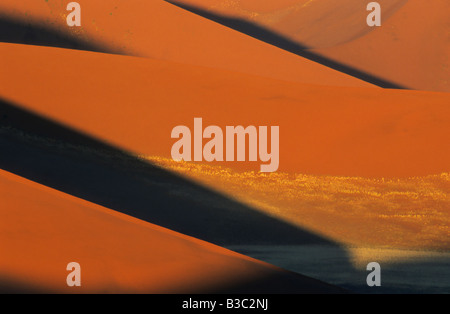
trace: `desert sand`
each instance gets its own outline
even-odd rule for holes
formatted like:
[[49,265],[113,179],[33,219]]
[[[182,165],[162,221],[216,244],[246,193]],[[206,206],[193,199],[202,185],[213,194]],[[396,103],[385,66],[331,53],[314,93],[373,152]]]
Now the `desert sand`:
[[[0,175],[1,212],[0,235],[0,291],[34,292],[83,293],[186,293],[238,291],[247,292],[275,291],[282,288],[287,292],[338,292],[342,290],[309,278],[285,271],[270,265],[216,246],[131,217],[74,197],[1,170]],[[81,266],[81,287],[68,287],[66,283],[66,265],[70,262],[78,262]]]
[[[247,0],[235,1],[214,0],[206,2],[199,0],[173,0],[173,4],[189,5],[193,8],[201,8],[214,13],[242,19],[266,28],[302,44],[308,49],[332,47],[362,37],[373,30],[366,25],[366,18],[368,13],[366,9],[367,2],[355,0],[343,0],[338,2],[331,0],[298,0],[264,1]],[[377,2],[381,5],[383,20],[386,20],[408,1],[402,0],[383,0]]]
[[[226,195],[230,195],[237,200],[262,212],[336,242],[343,247],[351,248],[393,248],[409,250],[427,250],[448,251],[450,247],[450,229],[449,208],[450,178],[449,173],[418,177],[385,179],[344,176],[324,176],[284,173],[277,172],[268,174],[253,172],[240,172],[218,166],[201,165],[187,162],[178,162],[168,159],[153,157],[146,160],[191,179]],[[385,260],[379,255],[378,260]],[[359,256],[362,250],[358,249]]]
[[[286,80],[343,86],[373,86],[365,82],[277,48],[181,9],[162,0],[152,1],[121,0],[107,1],[79,1],[82,8],[82,28],[68,28],[66,22],[66,4],[58,0],[39,1],[29,0],[19,2],[11,0],[4,0],[0,5],[1,15],[15,22],[4,25],[4,27],[15,31],[19,35],[7,37],[14,42],[34,43],[38,45],[77,46],[81,49],[90,49],[142,56],[216,68],[225,69]],[[55,31],[58,35],[55,41]]]
[[384,23],[383,27],[372,32],[356,40],[329,48],[316,50],[317,52],[341,62],[358,68],[369,73],[383,77],[410,89],[450,92],[450,42],[448,35],[450,28],[449,21],[450,3],[444,0],[426,2],[415,0],[410,0],[390,18]]
[[[400,87],[412,89],[450,92],[450,49],[448,15],[450,8],[448,1],[442,0],[427,2],[416,0],[392,0],[379,1],[382,11],[382,26],[373,28],[367,26],[366,19],[368,13],[366,9],[367,2],[355,0],[336,1],[328,0],[315,1],[305,0],[292,0],[271,2],[246,0],[238,1],[229,1],[217,0],[205,2],[200,0],[173,0],[178,4],[189,4],[188,10],[195,12],[196,7],[217,15],[240,19],[274,32],[301,45],[305,51],[313,52],[342,64],[393,83]],[[245,33],[250,32],[247,26],[237,24],[236,29]]]
[[[359,272],[370,259],[401,261],[420,268],[414,261],[436,258],[445,266],[449,244],[449,191],[450,129],[448,43],[446,36],[448,3],[438,0],[430,4],[414,1],[383,1],[383,28],[369,29],[361,24],[365,17],[355,5],[357,0],[331,1],[211,1],[206,5],[196,0],[182,1],[202,8],[202,12],[161,1],[81,1],[84,27],[67,30],[64,3],[54,0],[21,2],[6,0],[0,4],[0,144],[5,153],[0,158],[0,192],[7,206],[1,206],[0,250],[12,253],[0,258],[0,291],[70,292],[65,284],[65,266],[75,256],[90,267],[83,272],[87,284],[77,292],[342,292],[333,287],[216,246],[239,247],[267,261],[283,261],[283,254],[275,256],[278,248],[288,254],[314,251],[317,256],[333,251],[326,263],[339,256],[339,273],[351,268]],[[258,173],[261,162],[176,162],[170,159],[172,128],[180,124],[192,127],[195,116],[203,118],[204,125],[280,126],[280,166],[277,173],[267,174]],[[423,91],[382,89],[360,79],[361,73],[403,87]],[[207,12],[239,20],[235,29],[219,24]],[[276,36],[272,44],[246,32],[245,28],[255,29],[263,35]],[[278,41],[295,47],[303,52],[286,51],[275,46]],[[359,71],[355,77],[334,70],[338,68]],[[322,56],[332,62],[312,62],[313,56]],[[309,274],[327,279],[317,267]],[[289,269],[302,273],[303,263]],[[33,258],[39,271],[28,265]],[[432,273],[432,267],[422,271],[424,275]]]
[[[339,88],[298,84],[218,70],[132,57],[19,45],[1,44],[0,50],[10,66],[1,75],[0,95],[13,103],[126,151],[146,161],[195,180],[251,207],[344,245],[390,246],[404,248],[448,248],[448,170],[449,148],[443,144],[448,142],[448,94],[428,92],[351,88]],[[191,164],[170,162],[170,149],[175,140],[170,138],[171,129],[178,124],[191,125],[193,117],[202,117],[207,124],[280,125],[280,170],[273,174],[258,174],[259,162],[211,163]],[[28,83],[21,80],[30,73],[38,73],[41,79]],[[8,114],[4,122],[17,120],[14,114]],[[206,241],[214,238],[207,234]],[[115,63],[113,70],[107,65]]]
[[[12,44],[0,44],[1,61],[9,65],[0,73],[0,96],[18,105],[136,154],[153,156],[170,157],[171,148],[175,140],[170,138],[171,130],[178,125],[193,126],[193,117],[202,117],[205,125],[217,125],[223,128],[227,125],[280,125],[280,171],[305,174],[380,177],[405,177],[438,174],[448,171],[450,148],[444,144],[449,142],[449,94],[428,92],[388,90],[369,88],[349,88],[292,83],[238,73],[149,59]],[[224,165],[241,170],[258,170],[260,162],[233,162]]]

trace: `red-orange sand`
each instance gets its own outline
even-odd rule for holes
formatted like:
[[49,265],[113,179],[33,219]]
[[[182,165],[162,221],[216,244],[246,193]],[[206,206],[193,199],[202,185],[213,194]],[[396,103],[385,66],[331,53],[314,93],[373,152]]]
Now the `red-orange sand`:
[[66,2],[58,0],[23,0],[19,2],[14,0],[3,0],[0,4],[0,15],[27,24],[43,26],[64,33],[70,33],[75,37],[97,45],[114,48],[130,54],[236,71],[291,81],[343,86],[373,86],[367,83],[267,44],[181,9],[162,0],[143,1],[131,0],[80,0],[82,23],[81,27],[68,28],[66,21]]
[[[292,83],[221,70],[192,66],[157,60],[23,45],[0,44],[1,61],[5,64],[0,74],[0,96],[19,105],[119,147],[140,155],[171,157],[171,148],[175,140],[169,136],[176,125],[186,125],[193,129],[193,117],[202,117],[204,126],[217,125],[225,129],[225,125],[278,125],[280,129],[280,171],[305,174],[380,177],[402,177],[438,174],[448,171],[450,156],[450,119],[449,94],[428,92],[388,90],[370,88],[330,87]],[[241,162],[224,164],[234,169],[259,170],[260,161],[249,163]]]
[[[0,290],[30,292],[97,293],[187,293],[220,291],[232,287],[238,289],[239,285],[282,275],[287,276],[286,272],[278,268],[219,247],[131,217],[74,197],[0,170],[0,197],[2,201],[0,208]],[[78,262],[81,267],[81,287],[68,287],[65,280],[70,271],[65,270],[69,262]],[[323,284],[298,276],[296,280],[303,280],[305,289],[315,289]]]
[[[186,4],[195,8],[200,8],[212,13],[241,19],[275,32],[289,39],[302,44],[307,48],[321,48],[330,47],[356,39],[374,30],[367,26],[366,20],[368,13],[366,7],[369,2],[357,0],[279,0],[275,1],[243,0],[232,1],[220,0],[211,0],[207,1],[197,0],[174,0],[170,2],[182,5]],[[382,0],[377,2],[380,3],[383,19],[387,19],[407,2],[407,0]]]
[[450,92],[450,2],[446,0],[423,1],[417,0],[411,0],[390,18],[385,21],[382,27],[358,39],[332,48],[318,50],[318,52],[344,63],[358,68],[364,71],[392,81],[408,88],[437,91]]
[[[75,37],[150,58],[140,58],[12,44],[0,44],[0,97],[4,99],[173,170],[187,175],[253,207],[346,244],[395,247],[448,249],[448,182],[450,95],[443,93],[382,90],[256,40],[161,1],[82,1],[83,28],[70,30]],[[82,292],[186,292],[207,291],[281,273],[278,269],[220,248],[135,219],[47,188],[2,171],[0,175],[1,194],[0,251],[9,253],[0,255],[0,280],[40,291],[74,292],[65,285],[67,262],[81,262],[83,278]],[[448,49],[442,15],[447,4],[439,0],[428,6],[413,1],[395,1],[385,25],[398,23],[400,40],[383,28],[372,30],[358,29],[358,34],[335,29],[336,20],[323,24],[334,30],[334,36],[317,38],[324,25],[313,27],[309,39],[325,54],[378,76],[419,89],[446,90]],[[280,172],[265,176],[241,170],[258,170],[260,163],[231,163],[195,166],[170,162],[171,130],[177,125],[192,125],[194,117],[202,117],[204,125],[280,125]],[[5,1],[0,4],[1,14],[20,21],[37,23],[66,33],[64,3],[59,1]],[[420,27],[425,29],[420,38],[401,27],[413,22],[408,16],[429,9],[440,11]],[[262,8],[269,13],[287,4],[302,3],[321,16],[323,6],[314,7],[321,1],[282,1]],[[350,30],[361,17],[347,14],[345,29]],[[285,28],[293,31],[297,26],[286,20]],[[380,47],[399,52],[380,54]],[[251,8],[263,2],[246,2]],[[232,171],[224,170],[218,165],[232,167]]]
[[413,89],[450,92],[450,25],[449,20],[450,2],[446,0],[423,1],[419,0],[380,0],[382,27],[369,27],[365,21],[369,13],[365,8],[370,1],[350,0],[300,0],[266,1],[245,0],[235,1],[215,0],[211,1],[191,0],[174,0],[174,2],[185,3],[216,13],[245,20],[263,26],[303,45],[317,53],[366,73],[392,82],[404,87]]

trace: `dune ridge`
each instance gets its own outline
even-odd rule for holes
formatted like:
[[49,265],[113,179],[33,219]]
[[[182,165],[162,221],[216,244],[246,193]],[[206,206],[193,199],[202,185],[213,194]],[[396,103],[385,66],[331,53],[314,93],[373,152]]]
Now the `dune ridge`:
[[[20,1],[6,0],[0,3],[0,14],[25,24],[26,28],[25,36],[36,37],[31,26],[44,26],[64,34],[69,34],[76,39],[127,54],[173,61],[183,63],[236,71],[291,81],[343,86],[364,86],[369,87],[373,85],[282,50],[181,9],[162,0],[143,1],[129,0],[117,0],[105,2],[97,0],[80,0],[83,21],[81,27],[69,28],[66,23],[66,4],[56,0],[40,1],[28,0]],[[24,34],[20,34],[17,44],[23,41]]]
[[[310,49],[331,47],[354,40],[365,35],[375,29],[366,26],[366,18],[368,13],[366,9],[367,3],[356,0],[342,0],[337,2],[332,0],[322,0],[318,1],[310,0],[259,1],[249,0],[234,1],[214,0],[206,2],[199,0],[170,0],[169,2],[180,4],[188,4],[192,6],[202,8],[214,13],[226,15],[230,17],[243,19],[265,27],[304,45]],[[378,0],[382,10],[383,21],[387,20],[408,1],[406,0]]]
[[[449,207],[450,113],[448,87],[448,41],[446,37],[448,3],[438,0],[430,4],[416,1],[382,0],[383,28],[369,30],[362,23],[367,13],[358,0],[344,0],[339,2],[303,0],[261,1],[187,1],[244,21],[280,35],[280,39],[302,42],[301,49],[398,86],[431,91],[392,90],[380,88],[292,53],[237,28],[233,29],[165,1],[112,0],[108,2],[81,0],[83,27],[69,29],[65,24],[65,3],[60,1],[4,0],[0,7],[0,144],[5,151],[0,160],[0,215],[0,256],[0,292],[177,293],[229,292],[234,293],[340,293],[344,290],[245,256],[202,240],[230,247],[241,245],[243,251],[285,244],[285,248],[328,249],[339,256],[341,271],[356,270],[374,256],[389,260],[412,262],[440,256],[438,251],[428,255],[427,250],[449,251]],[[171,159],[171,129],[179,124],[192,128],[195,117],[201,117],[205,125],[280,126],[280,166],[277,173],[258,173],[261,162],[176,162]],[[83,264],[83,286],[75,291],[65,285],[66,266],[71,260]],[[413,26],[425,12],[434,18]]]
[[386,21],[382,28],[354,41],[329,48],[315,50],[319,53],[349,65],[354,66],[364,71],[392,80],[412,89],[450,92],[450,42],[448,35],[450,28],[448,21],[448,13],[450,9],[450,2],[439,0],[428,2],[414,0],[409,2],[391,18]]
[[[268,264],[213,245],[134,218],[40,185],[7,172],[0,170],[0,192],[2,200],[0,230],[0,250],[8,253],[0,255],[0,289],[48,292],[77,293],[192,293],[220,291],[275,291],[284,287],[285,291],[338,292],[342,290],[309,278],[284,271]],[[82,287],[71,288],[66,285],[66,265],[74,260],[82,266]],[[9,282],[9,287],[4,286],[4,281]],[[259,284],[269,286],[257,288]]]
[[[282,35],[303,46],[306,50],[378,78],[409,89],[450,92],[450,50],[448,14],[450,5],[446,0],[427,1],[413,0],[379,1],[382,11],[382,26],[373,28],[366,25],[366,6],[368,2],[354,0],[334,1],[330,0],[312,1],[302,0],[269,2],[246,0],[233,2],[218,0],[205,2],[197,0],[173,0],[174,3],[192,5],[191,9],[200,8],[212,13],[222,15],[260,25]],[[247,33],[246,26],[236,25],[235,30]]]
[[[205,125],[217,125],[223,128],[227,125],[280,125],[280,164],[279,171],[312,174],[376,177],[401,177],[431,175],[448,171],[450,148],[444,144],[449,142],[449,95],[445,93],[333,87],[294,83],[247,75],[240,73],[180,64],[165,61],[44,47],[0,43],[0,52],[7,67],[0,73],[0,96],[28,109],[136,154],[169,157],[174,140],[170,138],[171,131],[177,124],[192,127],[194,117],[202,117]],[[237,162],[224,165],[241,170],[256,170],[260,163]],[[40,78],[32,81],[22,79],[30,74]]]

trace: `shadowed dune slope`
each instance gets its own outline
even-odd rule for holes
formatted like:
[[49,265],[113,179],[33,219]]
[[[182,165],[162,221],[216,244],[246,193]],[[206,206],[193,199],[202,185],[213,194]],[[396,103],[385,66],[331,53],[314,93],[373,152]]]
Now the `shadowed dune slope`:
[[[178,125],[188,125],[193,131],[193,117],[203,117],[203,125],[217,125],[225,129],[225,125],[280,125],[280,171],[317,174],[386,177],[428,175],[448,171],[449,147],[444,144],[449,142],[449,95],[444,93],[329,87],[291,83],[231,72],[147,59],[23,45],[0,44],[1,61],[8,65],[0,74],[0,95],[6,99],[22,105],[26,108],[140,155],[170,157],[171,147],[176,140],[170,138],[171,130]],[[260,161],[224,163],[232,168],[259,170]]]
[[271,216],[260,212],[251,206],[247,206],[209,188],[200,185],[142,159],[62,125],[21,109],[13,104],[0,100],[0,151],[0,168],[63,192],[160,226],[220,245],[261,244],[281,245],[318,244],[333,246],[337,244],[313,233]]
[[345,0],[341,1],[325,0],[316,1],[306,0],[262,1],[247,0],[235,1],[214,0],[206,2],[199,0],[173,0],[174,3],[192,6],[187,9],[193,12],[199,12],[196,8],[201,9],[216,15],[221,15],[251,23],[252,24],[238,23],[229,26],[244,33],[249,33],[251,24],[258,25],[292,40],[307,50],[355,70],[402,87],[413,89],[450,92],[450,41],[448,36],[450,29],[449,19],[450,3],[445,0],[428,1],[412,0],[379,0],[382,11],[382,26],[372,28],[367,25],[366,18],[369,13],[366,9],[367,2],[356,0]]
[[[94,50],[115,52],[175,61],[185,63],[232,70],[280,79],[329,85],[350,86],[373,86],[368,83],[303,58],[299,57],[181,9],[162,0],[145,1],[127,0],[102,1],[98,0],[79,0],[82,10],[82,27],[69,28],[66,23],[66,4],[58,0],[39,1],[29,0],[20,1],[5,0],[0,3],[0,21],[2,16],[8,20],[16,21],[25,27],[26,31],[15,28],[0,31],[0,41],[20,43],[35,43],[40,37],[43,45],[51,45],[56,43],[45,41],[46,36],[39,33],[40,29],[50,30],[67,35],[83,43],[97,46]],[[66,47],[67,43],[60,45]]]
[[[0,227],[0,273],[0,292],[61,292],[65,293],[94,292],[112,293],[149,292],[157,293],[232,292],[343,292],[340,289],[306,277],[285,271],[270,265],[213,245],[131,217],[48,188],[4,171],[0,171],[0,193],[2,201]],[[69,288],[66,284],[66,265],[70,262],[77,262],[81,265],[82,287]]]

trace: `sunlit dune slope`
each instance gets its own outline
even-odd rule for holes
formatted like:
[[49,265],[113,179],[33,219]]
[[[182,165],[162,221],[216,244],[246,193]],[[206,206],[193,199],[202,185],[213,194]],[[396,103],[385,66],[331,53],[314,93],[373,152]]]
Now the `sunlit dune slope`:
[[370,1],[350,0],[335,1],[331,0],[300,0],[266,1],[247,0],[235,1],[214,0],[210,1],[194,0],[172,0],[176,3],[188,4],[194,7],[198,7],[213,13],[244,20],[262,26],[302,45],[307,49],[333,60],[364,72],[407,88],[450,92],[450,42],[449,38],[450,26],[449,21],[450,3],[446,0],[425,1],[415,0],[385,0],[377,1],[381,6],[382,27],[369,27],[365,21],[369,13],[365,8]]
[[[131,217],[68,195],[0,170],[0,195],[2,199],[0,229],[0,291],[62,292],[66,293],[87,292],[119,293],[141,292],[166,293],[189,292],[240,291],[240,286],[251,287],[252,283],[268,284],[263,290],[275,292],[278,288],[287,291],[309,291],[338,292],[339,289],[302,276],[289,273],[270,265],[213,245]],[[69,262],[78,262],[81,266],[81,287],[67,287],[66,282],[66,267]],[[259,290],[253,285],[254,292]]]
[[145,159],[162,167],[194,180],[208,187],[226,194],[261,211],[333,240],[345,246],[394,248],[428,250],[450,250],[450,177],[448,173],[437,175],[399,179],[371,179],[359,177],[321,176],[281,173],[266,174],[251,172],[238,172],[221,167],[174,161],[158,157],[144,157]]
[[27,28],[18,36],[25,39],[34,37],[32,27],[38,25],[64,33],[69,33],[78,39],[123,52],[127,54],[170,60],[185,63],[232,70],[292,81],[344,86],[373,86],[367,83],[267,44],[181,9],[162,0],[143,1],[131,0],[113,0],[109,1],[93,0],[80,0],[82,15],[82,27],[69,28],[66,23],[66,3],[58,0],[39,1],[31,0],[18,1],[5,0],[0,3],[0,15],[25,24]]
[[[442,93],[355,88],[326,87],[285,82],[231,72],[147,59],[24,45],[0,44],[1,62],[5,65],[0,73],[0,96],[21,106],[140,155],[170,157],[172,144],[177,140],[171,138],[171,130],[178,125],[188,125],[193,132],[193,117],[203,117],[203,126],[218,125],[224,130],[226,125],[280,125],[280,171],[290,173],[385,177],[430,175],[448,171],[448,161],[450,156],[449,139],[450,95]],[[253,162],[231,162],[224,165],[239,170],[259,170],[261,161]]]
[[[170,0],[170,2],[188,5],[206,10],[213,13],[241,19],[258,25],[299,43],[308,48],[323,48],[333,46],[353,40],[369,33],[372,29],[367,26],[366,19],[368,13],[365,8],[369,2],[357,0],[342,0],[338,1],[332,0],[272,0],[268,1],[250,0],[231,1],[217,0],[204,1],[200,0]],[[380,0],[383,18],[387,19],[403,5],[407,0]]]
[[317,52],[349,65],[356,67],[362,70],[391,80],[406,87],[416,89],[450,92],[450,25],[449,20],[450,2],[446,0],[423,1],[417,0],[411,0],[390,18],[381,27],[361,38],[335,47],[317,50]]

